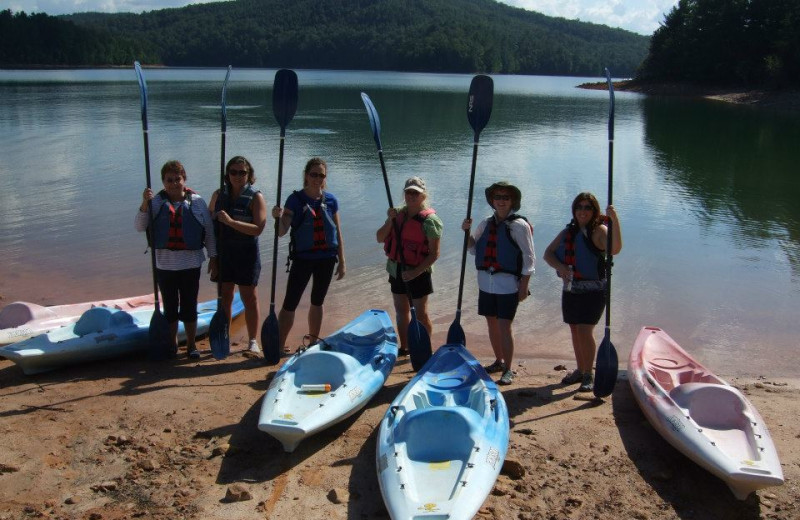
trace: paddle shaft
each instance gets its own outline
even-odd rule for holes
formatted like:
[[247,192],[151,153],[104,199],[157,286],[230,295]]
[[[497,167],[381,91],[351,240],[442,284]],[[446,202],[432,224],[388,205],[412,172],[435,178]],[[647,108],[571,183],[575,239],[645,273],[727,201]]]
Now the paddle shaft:
[[[219,188],[217,199],[217,207],[224,194],[225,185],[224,181],[225,177],[227,116],[226,101],[227,85],[232,70],[232,66],[228,66],[227,73],[223,85],[221,100],[221,146],[220,165]],[[218,274],[217,281],[218,310],[221,303],[222,296],[221,285],[221,255],[218,247],[217,256],[217,270]],[[220,224],[218,227],[218,245],[221,246],[222,242],[222,238],[225,226]]]
[[[280,219],[276,219],[274,228],[273,247],[272,269],[270,303],[270,314],[274,314],[277,264],[278,246]],[[285,138],[285,126],[281,126],[279,152],[278,176],[277,181],[276,203],[280,205],[281,195],[282,178]]]
[[[460,321],[463,293],[466,263],[466,256],[470,234],[470,230],[465,230],[462,251],[459,285],[456,314],[455,318],[456,322]],[[473,152],[470,179],[467,206],[467,221],[471,218],[472,203],[474,194],[474,185],[479,139],[479,131],[475,131],[474,136]]]
[[[610,99],[608,129],[608,205],[613,205],[613,162],[614,140],[614,120],[615,106],[613,84],[608,69],[605,69]],[[606,313],[605,320],[606,336],[609,336],[610,324],[611,288],[611,272],[613,263],[612,246],[612,223],[609,218],[607,225],[606,266],[607,287],[605,292],[606,300]]]

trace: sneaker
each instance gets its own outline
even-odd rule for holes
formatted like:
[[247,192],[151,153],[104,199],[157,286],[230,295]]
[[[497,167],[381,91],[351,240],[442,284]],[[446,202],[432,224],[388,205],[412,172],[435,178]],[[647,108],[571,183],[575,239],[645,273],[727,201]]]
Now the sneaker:
[[190,347],[192,348],[187,348],[187,352],[188,358],[193,359],[198,359],[200,358],[200,354],[199,350],[195,347]]
[[576,369],[571,373],[564,377],[561,381],[561,385],[569,385],[581,382],[583,378],[583,373]]
[[593,376],[591,372],[583,374],[581,384],[578,390],[580,392],[591,392],[593,389]]
[[249,349],[248,347],[249,352],[253,353],[254,354],[260,354],[261,350],[256,339],[254,338],[249,340]]
[[505,372],[506,370],[505,364],[498,360],[495,360],[493,363],[484,367],[487,373],[492,373]]
[[510,369],[506,369],[501,378],[499,379],[497,383],[501,385],[509,385],[513,382],[514,374],[512,370]]

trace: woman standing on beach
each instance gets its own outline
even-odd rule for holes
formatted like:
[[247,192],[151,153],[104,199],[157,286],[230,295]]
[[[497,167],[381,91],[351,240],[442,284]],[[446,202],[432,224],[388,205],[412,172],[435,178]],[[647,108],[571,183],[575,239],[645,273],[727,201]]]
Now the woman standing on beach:
[[[134,221],[135,229],[140,232],[148,231],[150,246],[155,249],[157,282],[163,299],[164,315],[170,326],[170,339],[176,349],[178,342],[178,320],[183,321],[187,340],[187,353],[190,358],[199,358],[195,343],[200,270],[205,257],[202,248],[206,248],[210,259],[208,269],[212,277],[217,276],[216,246],[209,209],[202,197],[185,185],[187,175],[180,161],[172,160],[165,163],[160,171],[164,189],[155,195],[150,187],[144,190],[141,204]],[[152,203],[153,228],[149,230],[150,222],[148,203]]]
[[[433,293],[432,278],[432,267],[439,256],[440,239],[443,231],[443,223],[432,208],[427,207],[427,194],[425,182],[417,176],[408,179],[404,186],[404,206],[400,208],[390,208],[387,213],[388,217],[376,234],[377,241],[383,243],[385,252],[388,258],[386,268],[389,274],[389,281],[396,313],[397,329],[400,340],[399,355],[408,355],[407,333],[410,320],[410,309],[408,294],[412,298],[418,320],[427,330],[429,337],[432,333],[432,323],[427,311],[427,296]],[[400,229],[400,237],[396,234]]]
[[[475,257],[479,290],[478,313],[486,318],[490,341],[496,360],[485,369],[490,373],[503,372],[497,384],[508,385],[512,383],[514,375],[512,368],[514,345],[512,325],[519,303],[528,298],[530,278],[534,271],[535,255],[533,240],[533,228],[526,218],[514,213],[521,208],[521,191],[515,186],[501,180],[485,189],[486,200],[494,211],[492,215],[478,224],[469,239],[469,250]],[[472,219],[464,219],[462,230],[470,231]]]
[[[605,292],[607,283],[604,253],[607,246],[608,228],[604,223],[605,217],[601,215],[599,203],[594,195],[587,191],[577,195],[571,204],[572,219],[565,229],[560,232],[546,249],[544,259],[564,282],[562,297],[562,313],[564,322],[570,326],[572,344],[578,368],[563,378],[561,384],[566,385],[580,383],[579,392],[590,392],[593,388],[593,368],[596,346],[593,331],[605,308]],[[606,213],[611,220],[612,230],[611,256],[618,254],[623,246],[619,220],[613,205],[606,207]]]
[[261,270],[260,253],[258,239],[264,228],[266,221],[266,203],[260,191],[253,187],[255,180],[254,170],[250,162],[242,156],[235,156],[229,160],[226,166],[223,192],[215,191],[211,198],[210,205],[213,209],[212,216],[217,221],[216,232],[220,266],[219,279],[221,286],[222,304],[230,318],[235,286],[238,285],[241,297],[244,304],[246,325],[249,340],[248,347],[249,351],[255,354],[260,353],[257,337],[260,313],[259,304],[256,290]]
[[308,316],[308,333],[314,337],[319,337],[323,318],[323,304],[335,270],[339,281],[346,273],[344,246],[341,229],[338,199],[331,193],[326,191],[327,164],[322,158],[314,157],[308,161],[304,169],[302,190],[292,192],[287,199],[284,208],[276,205],[271,212],[278,222],[278,236],[284,236],[291,228],[291,238],[289,250],[289,260],[291,264],[284,302],[278,316],[279,337],[279,348],[286,353],[286,340],[293,326],[295,312],[310,279],[312,283]]

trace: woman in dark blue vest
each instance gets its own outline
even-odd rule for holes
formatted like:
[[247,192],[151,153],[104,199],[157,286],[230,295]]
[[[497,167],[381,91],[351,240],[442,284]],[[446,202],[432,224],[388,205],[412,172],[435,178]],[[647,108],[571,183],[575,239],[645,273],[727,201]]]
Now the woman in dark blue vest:
[[227,161],[224,190],[221,196],[218,189],[211,197],[210,206],[213,210],[213,216],[217,223],[216,231],[219,260],[222,304],[230,317],[235,286],[238,285],[242,301],[245,307],[245,319],[249,340],[247,349],[255,355],[261,352],[256,338],[259,324],[260,312],[256,289],[261,269],[258,239],[264,228],[266,221],[266,203],[261,193],[253,187],[255,180],[254,170],[250,162],[242,156],[236,156]]
[[[564,385],[580,383],[579,392],[591,392],[593,387],[592,371],[596,348],[593,332],[605,308],[605,293],[607,282],[605,267],[605,251],[607,244],[608,230],[597,199],[593,194],[586,192],[579,194],[572,202],[572,219],[565,229],[560,232],[546,249],[544,259],[564,282],[562,294],[562,313],[564,322],[570,326],[571,338],[578,368],[561,380]],[[616,255],[623,247],[619,220],[613,206],[609,205],[605,210],[612,223],[612,237],[611,254]]]
[[323,319],[323,304],[335,270],[338,280],[344,278],[346,270],[344,250],[339,213],[338,199],[326,190],[327,164],[322,158],[314,157],[307,162],[303,175],[303,189],[291,193],[286,200],[285,207],[275,206],[272,211],[273,217],[279,221],[278,235],[282,236],[291,230],[289,258],[291,264],[283,306],[278,315],[279,337],[279,347],[286,352],[286,340],[293,326],[295,312],[309,281],[312,281],[308,319],[308,334],[319,338]]

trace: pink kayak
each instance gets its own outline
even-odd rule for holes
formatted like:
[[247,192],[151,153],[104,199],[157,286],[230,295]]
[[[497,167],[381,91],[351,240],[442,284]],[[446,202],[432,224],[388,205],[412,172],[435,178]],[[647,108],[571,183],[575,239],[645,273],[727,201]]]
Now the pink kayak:
[[784,484],[783,475],[777,452],[763,419],[754,407],[740,391],[712,373],[689,355],[667,333],[656,327],[643,327],[640,332],[630,355],[628,369],[630,386],[639,405],[650,423],[670,444],[699,465],[724,481],[738,499],[743,500],[752,492],[762,488]]
[[33,337],[76,322],[85,311],[95,307],[104,307],[128,311],[154,307],[154,294],[117,299],[46,307],[28,302],[14,302],[7,305],[0,310],[0,345],[7,345]]

